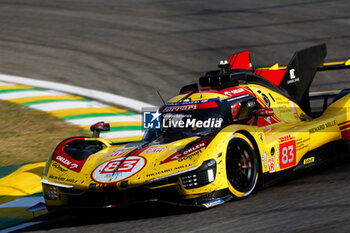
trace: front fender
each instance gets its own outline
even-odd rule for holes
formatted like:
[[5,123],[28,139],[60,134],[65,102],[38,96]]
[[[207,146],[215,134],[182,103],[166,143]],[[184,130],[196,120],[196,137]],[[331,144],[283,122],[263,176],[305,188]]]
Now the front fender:
[[[228,188],[228,184],[226,176],[226,154],[228,143],[230,142],[231,138],[235,136],[235,134],[242,134],[248,138],[253,145],[259,160],[262,161],[261,157],[262,157],[264,153],[266,158],[266,152],[265,135],[262,130],[262,129],[256,126],[244,125],[229,125],[216,134],[204,150],[200,153],[200,161],[205,161],[211,159],[215,159],[217,164],[216,177],[215,181],[212,183],[197,189],[190,190],[186,190],[186,194],[206,193],[214,191]],[[260,167],[265,171],[264,167],[262,164]]]

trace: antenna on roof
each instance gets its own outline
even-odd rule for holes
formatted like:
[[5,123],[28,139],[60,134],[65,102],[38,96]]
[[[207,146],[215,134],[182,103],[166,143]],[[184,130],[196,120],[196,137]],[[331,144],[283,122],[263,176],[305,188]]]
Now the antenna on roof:
[[165,103],[165,102],[160,93],[158,90],[156,90],[159,96],[163,103],[164,105]]

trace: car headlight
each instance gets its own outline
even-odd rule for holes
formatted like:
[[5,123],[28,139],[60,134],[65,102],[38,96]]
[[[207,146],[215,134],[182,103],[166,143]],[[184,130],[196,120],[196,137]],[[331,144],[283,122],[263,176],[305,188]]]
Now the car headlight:
[[46,184],[43,184],[43,191],[45,199],[50,200],[57,200],[58,196],[57,191],[58,187]]
[[199,168],[191,172],[181,175],[181,177],[182,183],[185,189],[191,189],[201,187],[210,183],[214,181],[215,180],[216,172],[216,161],[213,159],[203,162],[203,163]]

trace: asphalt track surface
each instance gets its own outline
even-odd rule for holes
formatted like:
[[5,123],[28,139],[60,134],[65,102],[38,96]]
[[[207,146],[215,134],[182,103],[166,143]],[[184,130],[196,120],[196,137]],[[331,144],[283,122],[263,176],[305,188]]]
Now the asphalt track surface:
[[[328,47],[328,61],[350,59],[350,4],[349,0],[249,1],[212,1],[206,0],[170,1],[140,1],[84,0],[67,1],[1,0],[0,5],[0,73],[10,74],[70,84],[113,93],[159,105],[161,101],[156,93],[157,88],[166,100],[175,95],[181,86],[195,82],[205,71],[215,69],[220,59],[227,59],[234,52],[250,49],[254,65],[269,66],[275,63],[286,64],[296,50],[320,43],[326,42]],[[110,231],[127,232],[221,232],[300,232],[347,232],[350,226],[350,187],[349,172],[350,164],[345,162],[263,190],[242,201],[229,203],[213,209],[202,211],[177,210],[164,208],[159,210],[151,207],[136,211],[125,210],[121,213],[105,213],[81,217],[62,214],[45,219],[45,223],[27,230],[50,230],[54,232],[106,232]],[[330,71],[317,76],[311,90],[343,89],[350,86],[349,71]]]

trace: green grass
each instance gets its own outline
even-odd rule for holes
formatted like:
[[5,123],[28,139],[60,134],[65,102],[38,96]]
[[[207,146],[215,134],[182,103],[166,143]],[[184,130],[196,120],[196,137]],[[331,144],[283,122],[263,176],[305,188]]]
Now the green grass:
[[0,166],[9,166],[42,161],[46,161],[48,157],[59,142],[66,138],[74,136],[90,136],[90,132],[73,125],[68,124],[61,119],[53,117],[44,112],[34,110],[24,106],[4,101],[0,101]]

